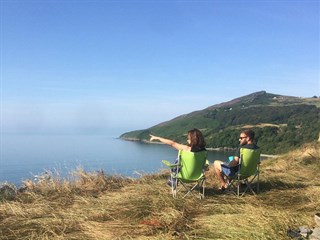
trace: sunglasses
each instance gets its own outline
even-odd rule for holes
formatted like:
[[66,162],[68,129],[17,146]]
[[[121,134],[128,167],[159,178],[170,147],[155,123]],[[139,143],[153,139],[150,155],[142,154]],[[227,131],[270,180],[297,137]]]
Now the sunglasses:
[[240,141],[241,140],[243,139],[248,137],[239,137]]

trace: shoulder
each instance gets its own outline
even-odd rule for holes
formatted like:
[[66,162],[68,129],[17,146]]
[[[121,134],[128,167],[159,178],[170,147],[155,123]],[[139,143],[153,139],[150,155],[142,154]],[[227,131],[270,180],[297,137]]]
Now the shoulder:
[[259,147],[255,144],[247,144],[242,146],[241,147],[241,148],[252,149],[258,149]]
[[190,148],[190,151],[193,152],[197,152],[206,151],[206,148]]
[[191,152],[191,147],[189,146],[180,144],[180,149],[178,150],[182,150],[186,151]]

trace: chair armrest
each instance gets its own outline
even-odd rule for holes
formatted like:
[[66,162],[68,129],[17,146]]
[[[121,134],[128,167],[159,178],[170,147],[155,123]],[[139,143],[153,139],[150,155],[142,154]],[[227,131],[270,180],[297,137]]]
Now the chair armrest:
[[163,163],[167,166],[171,168],[175,168],[176,167],[181,165],[179,164],[173,164],[166,160],[162,160]]

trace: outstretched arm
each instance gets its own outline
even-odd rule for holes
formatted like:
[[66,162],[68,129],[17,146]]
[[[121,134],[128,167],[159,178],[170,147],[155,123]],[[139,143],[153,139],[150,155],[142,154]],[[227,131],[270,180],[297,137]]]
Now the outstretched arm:
[[186,150],[190,151],[190,147],[189,146],[177,143],[169,139],[167,139],[160,137],[152,135],[150,135],[150,141],[157,140],[161,142],[171,146],[178,150]]

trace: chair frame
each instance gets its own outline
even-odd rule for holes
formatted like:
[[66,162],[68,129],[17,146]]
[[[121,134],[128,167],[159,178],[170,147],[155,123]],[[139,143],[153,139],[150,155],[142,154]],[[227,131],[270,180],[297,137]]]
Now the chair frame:
[[[164,160],[162,162],[171,169],[171,173],[170,177],[171,183],[171,189],[172,195],[175,199],[177,197],[177,193],[180,192],[185,189],[187,192],[183,195],[183,199],[184,198],[190,194],[192,194],[196,196],[194,191],[193,190],[197,188],[199,193],[199,198],[202,199],[205,197],[205,169],[204,169],[206,162],[206,153],[205,151],[204,159],[199,159],[203,161],[203,164],[201,174],[195,179],[187,179],[183,177],[182,171],[181,171],[185,163],[184,164],[185,159],[182,159],[182,154],[194,154],[194,155],[191,160],[194,161],[199,161],[199,160],[196,155],[200,154],[204,154],[202,153],[198,152],[189,152],[181,150],[180,149],[178,156],[178,162],[175,164],[170,164],[168,161]],[[180,183],[182,185],[179,187]]]
[[[244,196],[245,193],[249,190],[255,195],[259,193],[260,189],[260,183],[259,185],[260,175],[260,150],[256,149],[257,150],[247,149],[250,150],[255,151],[259,151],[259,155],[256,164],[256,169],[254,173],[250,175],[241,174],[242,161],[244,161],[243,150],[245,148],[242,148],[241,151],[238,169],[237,173],[233,176],[228,176],[224,175],[225,180],[228,184],[227,189],[227,191],[232,193],[240,197]],[[256,192],[255,192],[252,187],[254,179],[258,179],[256,183],[257,187]],[[242,184],[245,184],[246,186],[240,196],[240,189]]]

